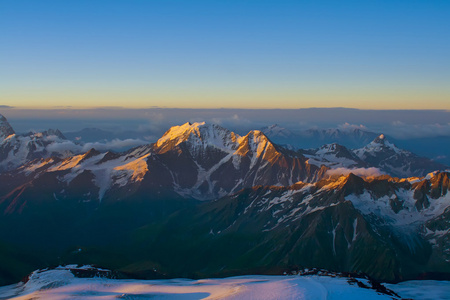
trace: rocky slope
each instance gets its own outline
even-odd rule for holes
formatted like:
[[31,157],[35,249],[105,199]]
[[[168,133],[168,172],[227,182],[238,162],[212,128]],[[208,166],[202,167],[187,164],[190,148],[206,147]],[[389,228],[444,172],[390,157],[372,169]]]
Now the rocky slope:
[[[289,187],[253,187],[216,201],[205,203],[188,213],[179,213],[170,220],[161,233],[157,242],[172,236],[177,237],[170,245],[180,244],[180,248],[167,247],[162,253],[170,253],[172,257],[180,257],[181,252],[189,253],[193,263],[175,260],[173,266],[179,272],[196,268],[207,274],[236,270],[251,272],[262,270],[275,272],[281,268],[297,267],[302,268],[318,267],[334,270],[354,272],[364,272],[376,278],[387,280],[402,280],[416,277],[423,272],[450,272],[449,239],[449,223],[448,214],[450,210],[449,173],[439,173],[419,180],[400,180],[387,176],[365,179],[352,174],[311,184],[299,184]],[[207,263],[201,263],[203,257],[208,257]]]

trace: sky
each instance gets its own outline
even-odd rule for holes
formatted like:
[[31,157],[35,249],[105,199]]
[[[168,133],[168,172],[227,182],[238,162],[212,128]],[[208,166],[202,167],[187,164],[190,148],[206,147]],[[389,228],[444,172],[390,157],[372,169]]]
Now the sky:
[[160,1],[118,0],[98,1],[1,0],[0,8],[0,105],[24,109],[47,109],[109,107],[138,108],[238,108],[249,109],[272,108],[293,109],[313,107],[343,107],[365,109],[450,109],[450,17],[450,1],[436,0],[320,1],[250,0]]

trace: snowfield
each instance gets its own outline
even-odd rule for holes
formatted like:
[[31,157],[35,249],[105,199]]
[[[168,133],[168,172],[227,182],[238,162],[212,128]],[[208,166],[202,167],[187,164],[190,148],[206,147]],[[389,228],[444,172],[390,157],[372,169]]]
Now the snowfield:
[[[50,300],[63,299],[298,299],[331,299],[364,300],[379,299],[401,299],[397,297],[380,294],[371,289],[361,288],[356,284],[349,284],[346,278],[323,276],[242,276],[219,279],[190,280],[186,279],[156,280],[119,280],[96,277],[92,278],[76,278],[67,267],[59,267],[53,270],[41,271],[36,271],[31,274],[28,282],[0,287],[0,299],[46,299]],[[391,284],[386,286],[399,294],[403,298],[426,299],[450,299],[450,282],[444,281],[411,281],[398,284]],[[363,283],[368,284],[366,280],[360,279]]]

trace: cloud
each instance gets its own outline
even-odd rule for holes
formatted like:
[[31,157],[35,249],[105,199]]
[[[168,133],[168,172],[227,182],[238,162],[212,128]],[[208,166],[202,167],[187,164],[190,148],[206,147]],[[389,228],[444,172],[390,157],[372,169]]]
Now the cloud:
[[105,142],[98,142],[81,144],[77,144],[71,141],[56,141],[50,144],[46,147],[47,151],[52,152],[62,152],[69,151],[75,153],[84,153],[93,148],[99,151],[121,151],[142,145],[147,144],[149,142],[138,139],[126,139],[124,140],[116,139],[111,141]]
[[383,175],[385,173],[381,172],[378,168],[370,167],[372,168],[353,168],[355,169],[341,168],[331,169],[326,172],[327,176],[345,175],[343,176],[353,173],[354,175],[366,177]]
[[407,124],[398,120],[391,123],[391,126],[386,127],[384,131],[388,134],[396,138],[401,139],[419,138],[426,137],[450,136],[450,123],[444,124],[440,123],[420,124]]
[[405,126],[405,123],[398,120],[394,121],[392,123],[393,126]]
[[125,109],[125,107],[119,106],[98,106],[100,107],[95,107],[92,109],[97,110],[121,110]]
[[355,124],[351,124],[347,122],[344,123],[337,126],[338,128],[345,131],[346,130],[359,129],[365,131],[369,131],[369,130],[365,125],[361,124],[359,125]]
[[59,137],[55,135],[46,135],[48,136],[44,136],[43,139],[47,141],[54,142],[56,142],[61,140],[60,137]]
[[153,134],[159,135],[167,130],[170,126],[169,127],[170,122],[167,122],[167,118],[165,114],[159,110],[153,110],[149,111],[146,111],[144,114],[146,121],[144,124],[141,124],[137,126],[136,131],[141,132],[150,132]]
[[4,105],[0,105],[0,109],[9,109],[14,108],[14,106]]
[[48,152],[64,152],[69,151],[74,153],[78,153],[82,152],[83,147],[70,141],[65,141],[61,142],[56,142],[49,144],[46,148]]
[[223,125],[225,123],[233,123],[248,122],[248,121],[243,119],[237,114],[232,114],[234,115],[223,117],[216,117],[209,119],[210,123],[214,123],[219,125]]
[[445,155],[440,155],[435,157],[431,160],[442,160],[447,159],[447,156]]
[[259,124],[255,124],[255,122],[248,119],[236,113],[221,117],[214,117],[206,119],[206,123],[217,124],[230,130],[235,131],[241,134],[247,133],[247,131],[254,129],[258,129],[262,126]]
[[92,148],[94,148],[99,151],[105,151],[109,150],[118,151],[129,148],[131,148],[142,145],[147,144],[149,142],[138,139],[128,139],[122,140],[118,139],[114,139],[114,140],[103,143],[102,142],[88,143],[87,143],[82,146],[82,150],[83,152],[87,151]]

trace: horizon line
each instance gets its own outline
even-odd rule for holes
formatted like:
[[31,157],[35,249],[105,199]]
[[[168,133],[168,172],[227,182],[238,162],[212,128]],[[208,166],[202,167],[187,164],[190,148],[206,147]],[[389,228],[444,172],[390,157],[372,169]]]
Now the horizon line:
[[321,110],[336,109],[349,110],[372,111],[437,111],[450,112],[450,108],[447,109],[443,108],[439,109],[433,108],[434,109],[418,108],[403,109],[393,108],[366,108],[344,107],[340,106],[320,107],[310,106],[312,107],[284,108],[275,108],[277,107],[269,108],[250,108],[228,107],[218,107],[214,108],[208,107],[166,107],[162,106],[134,107],[110,106],[76,107],[21,107],[5,105],[0,105],[0,110],[13,110],[17,111],[24,110],[49,111],[63,111],[61,110],[73,111],[106,110],[153,110],[151,109],[177,110],[243,110],[247,111],[252,110],[259,110],[263,111],[276,110],[287,110],[285,111],[314,109]]

